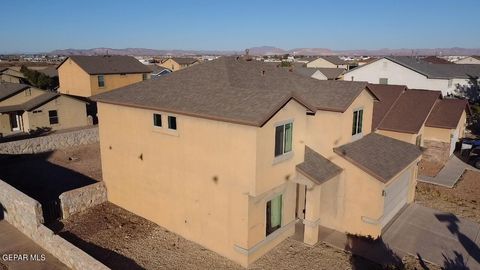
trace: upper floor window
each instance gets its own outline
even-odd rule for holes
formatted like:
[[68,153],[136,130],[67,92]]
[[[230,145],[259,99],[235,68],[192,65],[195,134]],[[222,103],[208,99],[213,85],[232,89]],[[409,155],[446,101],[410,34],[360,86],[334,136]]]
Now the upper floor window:
[[284,154],[292,151],[292,136],[293,124],[294,123],[290,122],[289,123],[283,124],[276,127],[275,132],[275,157],[280,156]]
[[147,74],[148,73],[143,73],[142,76],[142,80],[144,81],[148,79]]
[[52,126],[52,124],[57,124],[59,123],[58,114],[57,110],[50,110],[49,112],[48,110],[49,118],[49,122]]
[[162,127],[162,121],[161,114],[158,114],[154,113],[153,116],[153,123],[155,127]]
[[172,130],[176,130],[177,128],[177,126],[176,117],[172,116],[168,116],[168,128]]
[[388,78],[379,78],[379,84],[388,84]]
[[103,87],[105,86],[104,75],[98,75],[98,87]]
[[358,135],[362,134],[363,115],[363,109],[358,109],[353,111],[353,122],[352,131],[352,135]]

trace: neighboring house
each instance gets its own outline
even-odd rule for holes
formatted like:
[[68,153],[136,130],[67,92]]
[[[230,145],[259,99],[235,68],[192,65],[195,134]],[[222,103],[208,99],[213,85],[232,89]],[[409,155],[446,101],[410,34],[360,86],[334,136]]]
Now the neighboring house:
[[18,83],[16,84],[23,83],[27,83],[27,80],[24,75],[20,71],[10,68],[0,68],[0,84],[1,82]]
[[151,73],[151,77],[152,79],[156,79],[160,77],[168,74],[172,72],[170,69],[156,65],[155,64],[153,65],[149,65],[148,67],[152,70]]
[[442,99],[440,91],[419,90],[409,89],[405,86],[399,85],[393,85],[369,84],[369,89],[377,96],[379,101],[375,103],[372,124],[372,129],[378,133],[387,136],[413,144],[424,147],[426,150],[425,156],[429,159],[434,159],[441,163],[445,163],[452,154],[459,139],[465,136],[466,116],[469,108],[466,100],[450,99]]
[[349,70],[351,65],[351,63],[343,60],[341,59],[337,56],[323,56],[311,61],[306,64],[306,67],[311,68],[340,68],[345,70]]
[[453,63],[445,59],[434,56],[428,56],[421,58],[422,61],[434,64],[453,64]]
[[470,56],[456,61],[455,64],[475,64],[480,65],[480,56]]
[[340,68],[312,68],[298,67],[294,67],[293,71],[301,75],[314,78],[320,80],[336,80],[340,79],[345,70]]
[[85,103],[77,99],[57,93],[41,90],[24,84],[6,83],[0,83],[0,135],[5,136],[13,133],[28,132],[41,128],[49,128],[52,130],[57,130],[83,126],[87,126],[87,119]]
[[293,235],[297,223],[304,227],[304,242],[311,245],[318,242],[319,225],[342,232],[379,237],[384,229],[404,207],[414,199],[418,161],[422,151],[414,145],[371,132],[373,109],[376,97],[363,82],[328,81],[314,80],[259,61],[246,61],[241,58],[223,57],[160,78],[139,83],[93,97],[98,102],[100,139],[103,179],[107,187],[109,201],[118,205],[245,266],[249,265],[286,238]]
[[177,71],[193,65],[199,63],[197,59],[193,58],[192,58],[191,58],[171,57],[173,58],[164,59],[160,64],[160,66],[170,69],[172,71]]
[[66,94],[83,97],[89,97],[101,93],[106,92],[131,84],[146,80],[150,77],[151,70],[133,57],[129,56],[109,55],[101,56],[70,56],[63,61],[57,68],[59,79],[59,92]]
[[375,84],[388,84],[405,85],[409,88],[417,89],[440,90],[444,96],[452,94],[458,85],[467,85],[469,81],[469,76],[480,76],[480,65],[442,64],[433,64],[416,58],[408,57],[384,57],[368,64],[363,65],[349,71],[343,75],[343,80],[348,81],[365,81]]

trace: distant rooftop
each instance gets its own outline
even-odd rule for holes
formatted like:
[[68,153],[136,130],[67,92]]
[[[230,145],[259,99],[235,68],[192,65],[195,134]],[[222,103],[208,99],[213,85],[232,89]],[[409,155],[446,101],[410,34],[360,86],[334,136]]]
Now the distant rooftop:
[[63,63],[69,59],[73,60],[77,64],[86,72],[91,75],[108,74],[119,74],[123,73],[127,74],[138,73],[150,73],[151,71],[148,67],[141,63],[135,58],[130,56],[111,55],[95,56],[91,56],[77,55],[75,56],[70,56],[63,61],[57,68],[58,69]]

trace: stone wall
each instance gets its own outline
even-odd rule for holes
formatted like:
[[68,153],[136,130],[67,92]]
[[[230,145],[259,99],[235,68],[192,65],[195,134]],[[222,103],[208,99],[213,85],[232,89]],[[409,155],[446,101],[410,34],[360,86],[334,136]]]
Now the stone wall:
[[424,140],[424,146],[426,149],[423,153],[422,159],[427,160],[427,161],[441,164],[445,164],[449,159],[450,155],[450,145],[449,143],[430,140]]
[[11,224],[34,241],[34,242],[57,258],[68,267],[77,270],[85,269],[98,270],[107,270],[110,269],[74,245],[59,236],[54,234],[51,230],[43,225],[43,215],[40,203],[14,188],[8,184],[0,180],[0,203],[5,220]]
[[9,142],[4,143],[0,143],[0,154],[30,154],[44,152],[81,145],[94,143],[99,141],[98,127],[88,127],[83,129],[66,132],[52,133],[54,134],[34,138]]
[[62,218],[65,219],[72,215],[76,213],[81,212],[89,208],[107,201],[107,193],[106,188],[103,182],[98,182],[87,186],[72,190],[62,193],[59,197],[61,202]]

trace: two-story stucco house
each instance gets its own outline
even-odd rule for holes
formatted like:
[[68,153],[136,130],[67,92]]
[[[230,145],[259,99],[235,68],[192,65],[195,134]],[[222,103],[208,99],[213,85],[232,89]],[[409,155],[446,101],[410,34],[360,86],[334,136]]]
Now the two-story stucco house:
[[59,91],[64,94],[85,97],[89,97],[101,93],[107,92],[117,88],[145,80],[149,78],[151,70],[133,57],[129,56],[112,55],[92,56],[86,56],[79,55],[67,57],[57,68],[59,79]]
[[440,91],[409,89],[403,85],[393,85],[369,84],[368,88],[377,96],[378,100],[374,105],[374,109],[372,125],[372,129],[378,133],[387,136],[423,147],[426,149],[424,156],[432,158],[441,163],[445,163],[453,153],[457,142],[464,137],[467,123],[467,115],[470,111],[467,101],[458,99],[442,98]]
[[343,80],[348,81],[367,81],[373,84],[386,84],[405,85],[409,88],[414,89],[440,90],[444,96],[454,93],[458,85],[467,85],[469,81],[470,76],[476,77],[480,76],[480,65],[454,64],[438,64],[425,61],[420,58],[406,57],[396,56],[398,57],[385,57],[353,69],[347,72],[343,76]]
[[103,177],[110,201],[245,266],[249,265],[287,237],[294,235],[296,223],[304,227],[304,242],[312,245],[318,242],[320,228],[325,227],[348,233],[378,237],[404,206],[413,201],[418,162],[422,151],[415,145],[371,132],[374,102],[378,99],[368,88],[366,82],[322,81],[302,76],[282,68],[256,61],[247,61],[240,57],[224,57],[158,78],[94,96],[98,104],[100,122],[99,126]]
[[22,132],[27,133],[38,128],[49,128],[52,130],[57,130],[83,126],[87,126],[87,116],[84,102],[68,96],[53,92],[46,91],[23,84],[0,82],[0,137]]
[[163,60],[160,64],[162,67],[170,69],[172,71],[177,71],[188,67],[199,63],[198,59],[193,58],[183,57],[171,57],[173,58],[168,58]]

